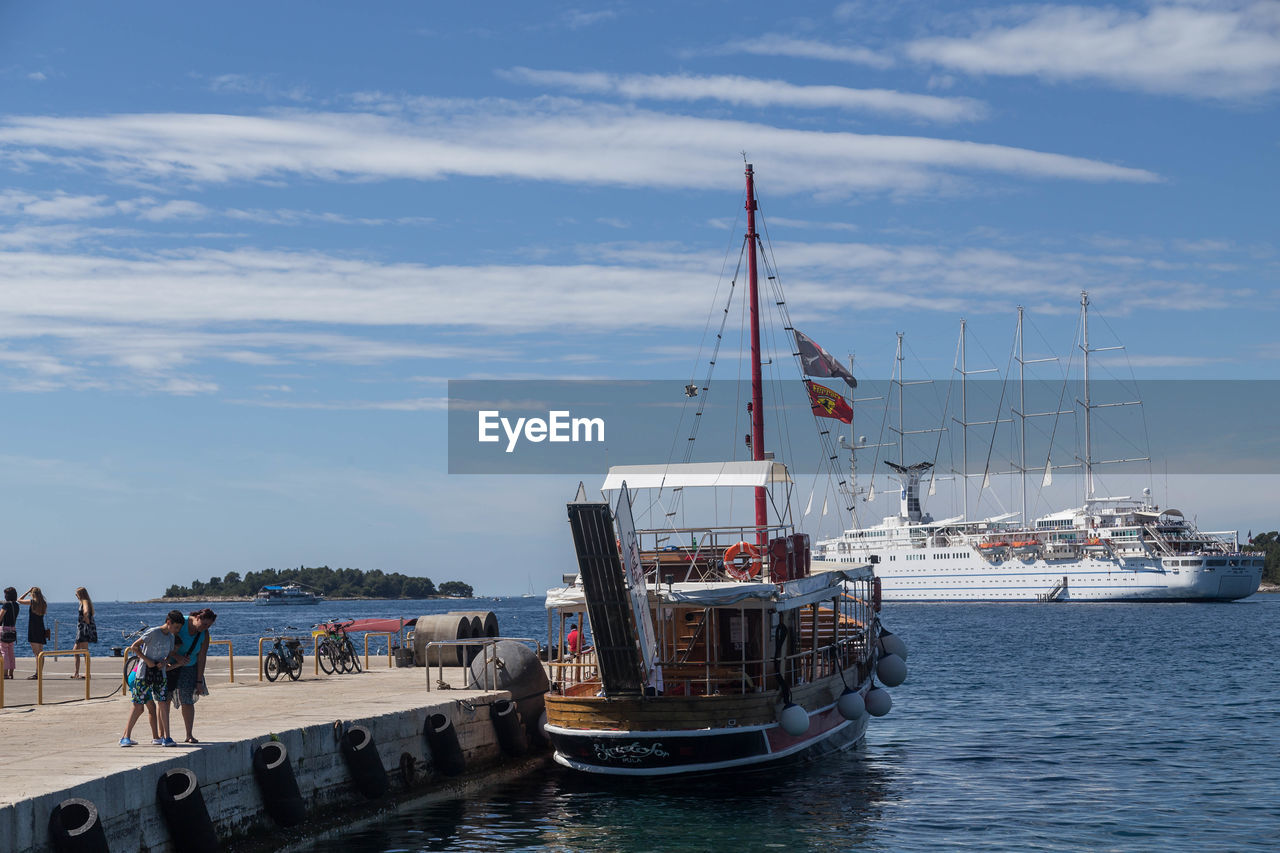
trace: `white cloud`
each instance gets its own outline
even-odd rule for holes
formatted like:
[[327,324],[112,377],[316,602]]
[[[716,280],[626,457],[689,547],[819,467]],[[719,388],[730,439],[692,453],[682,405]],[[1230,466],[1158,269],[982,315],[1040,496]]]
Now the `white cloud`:
[[0,155],[21,161],[32,156],[98,166],[117,178],[210,183],[275,179],[297,173],[320,179],[439,179],[451,176],[511,177],[573,183],[674,188],[736,188],[739,178],[738,153],[744,149],[769,166],[769,186],[776,192],[924,191],[951,184],[957,174],[980,172],[1025,178],[1148,182],[1160,179],[1149,171],[1071,156],[984,143],[929,138],[817,132],[742,122],[671,115],[599,105],[539,101],[531,105],[502,105],[414,104],[419,113],[411,120],[383,115],[299,112],[275,117],[163,114],[72,118],[52,117],[10,117],[0,122]]
[[1035,5],[1015,7],[1002,17],[1010,24],[993,24],[968,36],[923,38],[907,45],[906,52],[912,58],[975,74],[1039,76],[1049,80],[1097,80],[1119,88],[1156,93],[1230,99],[1255,97],[1280,90],[1280,2],[1265,0],[1250,2],[1169,2],[1165,0],[1140,13],[1105,7]]
[[199,203],[186,200],[173,200],[150,207],[139,212],[139,218],[149,221],[158,222],[181,218],[186,219],[198,219],[207,217],[210,213],[210,209]]
[[617,17],[616,11],[610,10],[600,10],[588,11],[573,9],[565,12],[562,19],[570,29],[580,29],[591,26],[601,22],[613,19]]
[[45,81],[48,77],[42,72],[37,71],[26,74],[28,80],[39,82]]
[[745,53],[753,55],[774,56],[821,60],[857,64],[882,69],[893,65],[895,61],[891,57],[863,47],[838,45],[817,41],[778,35],[770,35],[757,38],[730,42],[716,51],[724,54]]
[[74,195],[59,191],[38,196],[24,191],[8,190],[0,193],[0,215],[19,215],[41,219],[53,219],[74,220],[99,217],[109,215],[116,211],[115,205],[108,202],[106,195]]
[[983,118],[987,111],[985,105],[969,98],[946,98],[880,89],[859,89],[828,85],[799,86],[778,80],[765,80],[736,76],[652,75],[635,74],[619,75],[597,72],[571,72],[517,67],[499,73],[508,79],[578,92],[617,95],[630,99],[682,101],[712,100],[755,107],[779,106],[810,109],[830,108],[879,113],[946,122]]
[[[167,394],[214,393],[219,384],[191,372],[218,360],[254,366],[342,364],[379,365],[409,360],[436,360],[476,372],[477,362],[547,359],[561,370],[568,355],[524,352],[518,337],[495,347],[494,331],[517,335],[579,330],[599,335],[649,330],[702,329],[722,257],[717,253],[666,243],[612,243],[579,247],[581,263],[450,266],[381,262],[318,252],[167,250],[135,255],[75,253],[64,248],[0,252],[0,339],[11,343],[1,354],[7,387],[38,391],[62,387],[120,387]],[[970,236],[957,246],[855,242],[774,242],[794,321],[826,321],[834,313],[901,309],[953,315],[1006,312],[1019,303],[1038,313],[1074,313],[1082,286],[1113,316],[1127,312],[1228,310],[1257,300],[1246,288],[1224,286],[1196,255],[1185,256],[1172,278],[1165,250],[1086,253],[984,247]],[[350,407],[350,403],[303,400],[306,406]],[[1154,358],[1141,366],[1191,366]],[[399,401],[382,407],[411,408],[418,403]]]
[[240,405],[284,409],[360,411],[396,411],[409,412],[432,411],[449,411],[449,401],[447,397],[425,397],[397,400],[300,401],[271,399],[239,399],[228,401]]
[[1197,367],[1231,362],[1235,359],[1221,357],[1149,354],[1151,355],[1132,355],[1111,358],[1104,356],[1097,359],[1100,364],[1121,367],[1150,368],[1176,368]]
[[209,82],[209,90],[221,94],[247,94],[256,95],[272,99],[304,102],[312,100],[303,86],[282,86],[271,77],[229,73],[212,77]]

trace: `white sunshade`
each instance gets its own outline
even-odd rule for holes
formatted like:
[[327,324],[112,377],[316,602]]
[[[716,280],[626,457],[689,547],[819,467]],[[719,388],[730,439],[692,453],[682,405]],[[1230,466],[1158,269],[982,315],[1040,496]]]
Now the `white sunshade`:
[[[818,573],[781,584],[766,582],[692,582],[669,584],[650,584],[647,589],[650,595],[667,604],[709,607],[725,607],[747,601],[773,602],[778,610],[788,610],[825,600],[844,590],[843,584],[848,581],[870,577],[870,567]],[[546,609],[574,609],[586,607],[585,589],[579,584],[549,589],[546,598]]]
[[625,481],[629,489],[691,487],[764,487],[774,483],[791,483],[785,464],[769,460],[751,461],[620,466],[610,468],[601,491],[619,490]]

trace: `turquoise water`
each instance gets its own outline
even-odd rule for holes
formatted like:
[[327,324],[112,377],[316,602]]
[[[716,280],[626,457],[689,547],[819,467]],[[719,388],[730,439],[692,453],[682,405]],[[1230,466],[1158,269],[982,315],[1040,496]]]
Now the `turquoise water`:
[[[1280,596],[1259,596],[1233,604],[886,604],[883,620],[910,643],[910,679],[894,691],[895,707],[888,717],[872,722],[865,748],[811,764],[722,778],[622,784],[577,776],[557,768],[463,801],[426,807],[312,846],[313,851],[513,851],[978,850],[1274,850],[1280,831],[1280,756],[1273,739],[1280,688],[1276,629]],[[509,621],[528,624],[542,618],[538,609],[513,601]]]
[[[626,784],[576,776],[558,768],[467,799],[418,809],[313,845],[310,850],[355,853],[402,851],[516,851],[963,850],[1273,850],[1280,835],[1280,755],[1273,738],[1280,698],[1279,596],[1258,596],[1233,604],[886,604],[883,621],[910,644],[908,683],[893,690],[894,710],[872,724],[863,749],[804,765],[726,777]],[[505,599],[500,601],[350,602],[311,608],[258,608],[247,604],[219,605],[218,637],[250,642],[269,627],[305,626],[326,616],[411,616],[457,609],[494,609],[505,634],[539,637],[546,632],[541,600]],[[100,647],[142,618],[156,624],[167,609],[161,605],[99,604]]]

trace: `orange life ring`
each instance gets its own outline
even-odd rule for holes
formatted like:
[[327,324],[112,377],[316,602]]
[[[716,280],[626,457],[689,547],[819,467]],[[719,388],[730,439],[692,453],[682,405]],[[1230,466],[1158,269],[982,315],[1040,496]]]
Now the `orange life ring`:
[[[762,565],[757,547],[746,541],[739,541],[725,550],[723,557],[726,572],[735,579],[741,581],[752,579],[758,575]],[[745,554],[748,560],[740,565],[738,561],[740,556]]]

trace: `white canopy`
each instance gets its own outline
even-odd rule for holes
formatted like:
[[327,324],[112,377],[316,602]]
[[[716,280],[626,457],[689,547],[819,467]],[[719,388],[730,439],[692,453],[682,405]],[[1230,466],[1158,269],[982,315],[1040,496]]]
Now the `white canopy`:
[[625,481],[629,489],[689,487],[764,487],[774,483],[791,483],[785,464],[771,460],[749,461],[620,466],[610,467],[601,491],[618,490]]
[[[649,586],[649,592],[665,603],[706,607],[727,606],[750,600],[776,602],[778,610],[788,610],[830,598],[843,591],[843,582],[868,576],[871,569],[864,567],[820,573],[781,584],[741,582],[695,582],[653,585]],[[576,585],[547,590],[546,608],[550,609],[586,607],[584,588]]]

